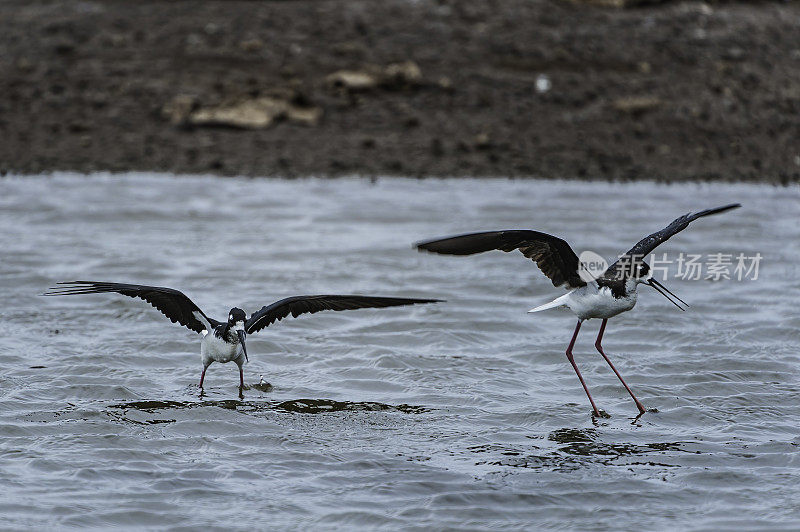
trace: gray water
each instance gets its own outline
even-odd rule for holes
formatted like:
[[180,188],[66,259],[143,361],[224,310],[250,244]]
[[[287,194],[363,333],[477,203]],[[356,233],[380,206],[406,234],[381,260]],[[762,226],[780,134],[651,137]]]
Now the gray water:
[[[800,248],[800,190],[761,186],[621,184],[488,180],[251,180],[202,177],[58,175],[0,180],[0,529],[146,527],[154,529],[540,529],[800,529]],[[740,201],[744,208],[698,221],[657,251],[763,255],[757,280],[686,280],[670,278],[665,283],[692,306],[684,314],[646,286],[635,309],[610,320],[603,347],[650,412],[635,420],[636,407],[592,345],[600,322],[586,321],[576,344],[576,359],[605,417],[596,419],[564,352],[576,320],[564,309],[529,315],[526,310],[562,294],[524,256],[495,252],[466,258],[418,254],[410,245],[420,239],[476,230],[529,227],[564,236],[578,252],[589,249],[611,258],[684,212]],[[54,283],[79,278],[178,287],[213,317],[222,318],[232,305],[252,311],[278,299],[295,294],[346,293],[444,298],[445,304],[320,314],[282,321],[249,338],[245,399],[238,401],[236,365],[212,365],[206,378],[206,397],[198,397],[199,343],[197,335],[172,323],[142,301],[114,295],[50,298],[37,296]]]

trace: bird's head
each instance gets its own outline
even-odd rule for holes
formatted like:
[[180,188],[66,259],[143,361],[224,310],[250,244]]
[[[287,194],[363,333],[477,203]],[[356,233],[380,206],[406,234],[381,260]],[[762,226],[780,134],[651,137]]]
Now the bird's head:
[[234,328],[238,326],[243,328],[244,324],[246,320],[246,313],[241,309],[235,307],[230,310],[228,318],[228,325]]
[[244,326],[246,319],[246,313],[241,309],[235,307],[230,310],[227,324],[231,329],[235,331],[239,339],[246,360],[249,360],[247,354],[245,343],[246,332]]

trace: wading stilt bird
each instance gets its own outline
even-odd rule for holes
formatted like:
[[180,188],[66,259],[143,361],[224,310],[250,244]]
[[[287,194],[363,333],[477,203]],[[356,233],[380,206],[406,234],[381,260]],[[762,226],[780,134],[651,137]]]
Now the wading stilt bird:
[[596,278],[582,268],[578,257],[567,242],[560,238],[534,230],[510,230],[472,233],[417,243],[416,247],[420,250],[449,255],[470,255],[493,250],[508,252],[519,249],[525,257],[532,259],[556,287],[564,285],[570,292],[550,302],[530,310],[534,312],[565,306],[577,316],[578,321],[566,352],[567,358],[573,367],[587,395],[596,416],[600,413],[574,360],[572,350],[583,321],[592,318],[603,319],[594,345],[617,376],[634,401],[641,415],[646,410],[630,389],[603,350],[601,343],[608,319],[633,308],[637,299],[637,285],[646,284],[652,287],[680,309],[685,311],[671,296],[688,307],[686,303],[653,278],[649,266],[643,259],[658,246],[699,218],[737,208],[741,204],[732,204],[720,207],[682,216],[676,219],[665,228],[644,238]]
[[302,314],[330,310],[338,311],[368,308],[378,308],[440,302],[435,299],[415,299],[391,297],[375,297],[355,295],[318,295],[289,297],[263,307],[248,318],[243,310],[233,307],[229,312],[227,321],[223,322],[210,318],[182,292],[171,288],[106,282],[84,281],[63,282],[43,295],[51,296],[92,294],[112,292],[135,298],[143,299],[157,309],[174,323],[178,323],[203,336],[201,343],[201,355],[203,367],[199,385],[202,391],[206,371],[212,362],[225,363],[233,361],[238,365],[240,376],[239,392],[241,397],[244,388],[243,365],[248,359],[245,342],[247,334],[252,334],[290,315],[297,317]]

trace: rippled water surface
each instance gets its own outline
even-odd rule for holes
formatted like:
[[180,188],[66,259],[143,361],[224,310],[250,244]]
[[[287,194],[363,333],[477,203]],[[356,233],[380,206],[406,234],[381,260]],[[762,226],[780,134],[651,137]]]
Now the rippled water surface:
[[[676,186],[488,180],[273,181],[160,176],[60,177],[0,179],[0,512],[3,528],[144,526],[158,529],[547,528],[576,529],[800,529],[800,190],[738,185]],[[488,253],[467,258],[417,254],[410,245],[419,239],[475,230],[530,227],[565,237],[578,252],[587,248],[611,258],[683,212],[740,201],[744,208],[699,221],[658,249],[676,259],[678,253],[763,254],[758,280],[696,281],[670,278],[666,283],[692,306],[683,314],[650,289],[642,287],[636,309],[611,320],[603,342],[607,353],[650,412],[635,420],[636,407],[592,345],[600,322],[585,322],[574,351],[604,418],[592,420],[590,406],[564,353],[576,320],[563,309],[528,315],[526,310],[562,294],[521,254]],[[351,293],[444,298],[447,304],[320,314],[285,320],[249,338],[245,399],[238,401],[236,365],[212,365],[206,378],[206,396],[199,397],[199,339],[194,333],[171,323],[144,302],[115,295],[51,298],[37,296],[55,282],[89,278],[180,288],[210,315],[220,318],[235,304],[250,312],[290,294]]]

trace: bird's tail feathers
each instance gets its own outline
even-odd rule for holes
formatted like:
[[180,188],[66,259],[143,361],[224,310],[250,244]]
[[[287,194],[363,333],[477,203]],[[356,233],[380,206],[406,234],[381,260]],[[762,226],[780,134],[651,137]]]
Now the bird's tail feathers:
[[533,313],[550,309],[555,308],[566,305],[568,301],[568,296],[571,294],[566,294],[559,297],[552,301],[542,305],[536,307],[528,311],[528,313]]

